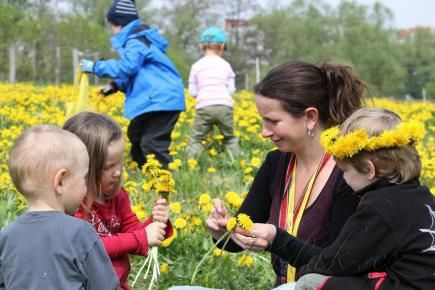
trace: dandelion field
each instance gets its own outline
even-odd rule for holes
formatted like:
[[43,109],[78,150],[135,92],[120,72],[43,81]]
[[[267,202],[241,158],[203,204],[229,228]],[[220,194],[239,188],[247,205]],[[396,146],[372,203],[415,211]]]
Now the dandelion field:
[[[194,100],[186,95],[188,110],[182,114],[172,135],[173,140],[171,151],[175,161],[169,165],[174,178],[176,194],[170,196],[171,210],[171,220],[178,234],[159,248],[159,255],[161,275],[158,281],[157,289],[166,289],[173,285],[188,285],[197,264],[212,245],[212,241],[205,228],[204,222],[212,207],[211,200],[217,196],[225,201],[232,214],[236,212],[248,190],[254,176],[267,152],[273,149],[273,145],[261,137],[261,120],[257,113],[252,92],[241,91],[235,95],[236,103],[234,113],[235,128],[244,154],[233,160],[224,150],[222,144],[222,137],[216,129],[205,143],[206,149],[197,160],[187,160],[184,153],[190,134],[190,129],[194,116]],[[66,104],[74,99],[79,92],[71,86],[53,86],[39,87],[28,84],[0,84],[0,228],[12,221],[27,208],[25,201],[15,190],[8,174],[7,165],[7,154],[14,141],[26,127],[40,124],[50,124],[61,126],[65,120]],[[230,254],[215,250],[202,266],[195,280],[195,285],[224,289],[264,289],[271,288],[274,282],[274,275],[269,262],[269,253],[260,254],[249,252]],[[421,180],[435,195],[435,104],[430,102],[402,102],[379,98],[374,100],[374,106],[387,108],[396,112],[405,120],[412,118],[425,122],[427,134],[423,143],[418,147],[423,163],[423,168]],[[154,197],[147,192],[147,183],[129,155],[129,144],[127,143],[124,161],[123,185],[130,194],[133,209],[141,220],[146,219],[151,210],[151,204]],[[122,103],[124,98],[123,94],[116,94],[103,99],[96,95],[98,88],[91,88],[91,105],[97,112],[104,112],[112,116],[126,132],[128,120],[122,117]],[[130,286],[144,260],[142,257],[131,257],[132,267],[130,278]],[[136,289],[147,289],[148,283],[140,277]]]

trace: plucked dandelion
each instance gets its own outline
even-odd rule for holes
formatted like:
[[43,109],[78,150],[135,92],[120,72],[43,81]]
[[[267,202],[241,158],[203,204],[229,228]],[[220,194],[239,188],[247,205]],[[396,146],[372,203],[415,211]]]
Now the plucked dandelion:
[[237,216],[238,225],[242,228],[248,231],[249,232],[252,230],[253,224],[252,220],[250,218],[247,214],[242,213]]
[[226,224],[227,231],[231,232],[237,225],[237,219],[235,217],[231,217],[228,221],[227,226]]

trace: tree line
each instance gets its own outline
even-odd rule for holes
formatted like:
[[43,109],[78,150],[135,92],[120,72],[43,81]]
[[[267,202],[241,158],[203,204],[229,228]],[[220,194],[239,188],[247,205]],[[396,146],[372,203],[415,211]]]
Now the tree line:
[[[259,74],[263,75],[271,68],[286,61],[299,60],[314,62],[327,60],[349,65],[362,77],[369,86],[372,95],[423,98],[435,99],[435,29],[421,27],[407,30],[400,30],[392,26],[394,15],[388,8],[379,3],[370,6],[351,1],[343,1],[335,7],[329,5],[323,0],[268,1],[266,8],[255,0],[145,0],[135,0],[141,17],[147,25],[158,27],[170,42],[169,55],[186,81],[192,64],[201,54],[197,44],[201,31],[209,26],[225,27],[229,37],[225,58],[231,63],[236,73],[238,89],[251,88]],[[73,81],[73,49],[79,50],[87,57],[116,57],[110,45],[110,30],[105,21],[105,15],[113,0],[0,0],[0,81],[34,82],[40,84],[59,83],[69,83]]]

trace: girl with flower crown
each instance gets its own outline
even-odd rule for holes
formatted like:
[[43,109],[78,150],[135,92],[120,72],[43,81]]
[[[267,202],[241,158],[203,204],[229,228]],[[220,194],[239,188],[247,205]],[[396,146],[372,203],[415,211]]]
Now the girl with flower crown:
[[[295,280],[296,268],[308,262],[300,259],[297,251],[282,255],[280,249],[284,247],[290,237],[295,236],[309,244],[324,247],[331,244],[336,238],[348,217],[355,211],[357,200],[352,194],[352,190],[344,181],[342,171],[337,167],[335,162],[322,148],[320,142],[320,134],[331,126],[340,124],[364,103],[363,97],[367,88],[348,67],[325,63],[318,65],[302,62],[288,62],[271,70],[262,81],[255,86],[256,104],[263,123],[262,135],[272,141],[279,149],[269,153],[257,174],[247,196],[239,210],[252,218],[254,225],[250,233],[237,229],[225,249],[233,252],[247,250],[261,251],[266,250],[272,252],[272,262],[277,278],[277,285]],[[215,200],[215,206],[206,223],[214,239],[219,239],[225,232],[225,226],[228,220],[228,213],[221,200]]]

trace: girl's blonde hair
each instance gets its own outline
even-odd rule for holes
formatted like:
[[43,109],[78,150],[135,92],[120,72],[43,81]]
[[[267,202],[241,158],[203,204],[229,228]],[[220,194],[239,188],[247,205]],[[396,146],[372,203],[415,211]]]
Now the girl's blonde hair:
[[215,43],[201,43],[201,50],[204,52],[208,50],[210,50],[215,51],[213,52],[220,54],[218,53],[223,53],[225,46],[225,44],[223,43],[219,43],[213,42]]
[[[362,151],[350,158],[346,158],[342,160],[337,160],[338,164],[345,162],[352,166],[361,173],[367,173],[367,168],[366,161],[369,160],[375,165],[375,176],[378,178],[386,178],[393,183],[403,183],[420,176],[421,168],[422,167],[420,157],[415,147],[411,145],[402,148],[397,147],[380,149],[372,152]],[[395,129],[402,121],[398,115],[391,111],[379,108],[363,108],[356,111],[347,119],[343,123],[340,128],[343,135],[359,129],[364,129],[368,136],[379,136],[383,131]]]
[[63,129],[64,129],[78,136],[86,146],[89,154],[89,174],[87,199],[84,210],[86,216],[93,204],[93,203],[101,193],[101,186],[100,182],[102,175],[103,168],[107,155],[108,148],[111,142],[122,138],[122,132],[120,127],[110,116],[103,114],[98,114],[90,112],[83,112],[74,116],[65,122]]

